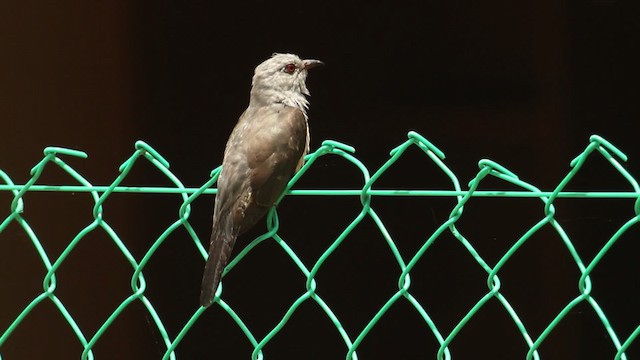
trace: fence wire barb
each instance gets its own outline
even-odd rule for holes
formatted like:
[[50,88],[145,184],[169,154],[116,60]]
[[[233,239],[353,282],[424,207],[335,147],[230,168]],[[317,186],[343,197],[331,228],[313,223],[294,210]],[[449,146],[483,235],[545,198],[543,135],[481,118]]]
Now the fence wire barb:
[[[235,323],[253,347],[251,358],[257,360],[265,358],[265,346],[280,332],[303,303],[314,302],[330,320],[344,345],[346,360],[356,360],[358,348],[394,304],[404,299],[413,307],[439,345],[436,359],[453,359],[454,350],[449,346],[473,317],[492,299],[496,299],[515,325],[528,349],[526,359],[540,359],[539,348],[573,308],[584,302],[592,308],[615,349],[614,359],[627,359],[625,352],[640,334],[639,324],[626,339],[620,339],[606,314],[592,294],[592,281],[590,275],[623,234],[640,221],[640,185],[619,161],[627,161],[627,156],[608,141],[597,135],[591,136],[585,149],[569,163],[571,169],[552,191],[544,191],[521,179],[506,167],[488,159],[479,160],[477,173],[464,190],[454,172],[446,165],[444,152],[418,133],[409,131],[407,140],[390,151],[390,158],[372,174],[356,156],[354,148],[336,141],[327,140],[314,152],[308,155],[305,164],[290,182],[285,193],[294,196],[358,196],[362,207],[359,212],[312,265],[305,264],[278,232],[280,223],[274,207],[266,217],[267,231],[252,241],[235,256],[224,271],[225,276],[260,243],[268,239],[273,239],[305,278],[305,290],[262,338],[258,337],[251,327],[231,304],[225,302],[223,284],[218,287],[214,301]],[[83,151],[54,147],[44,148],[44,157],[31,169],[29,181],[16,185],[7,173],[0,169],[0,191],[9,192],[13,196],[8,214],[0,224],[0,236],[11,223],[17,224],[28,238],[46,271],[43,280],[43,290],[17,313],[9,324],[0,324],[0,360],[2,356],[2,347],[35,308],[45,301],[51,302],[64,319],[82,347],[81,359],[94,359],[94,348],[109,327],[135,301],[143,305],[167,348],[162,359],[176,359],[180,344],[205,311],[194,298],[194,311],[177,334],[170,334],[152,302],[147,296],[144,270],[149,261],[170,235],[179,228],[184,229],[203,258],[207,256],[206,250],[189,222],[192,202],[203,194],[216,194],[214,186],[221,168],[214,169],[209,180],[197,188],[186,188],[177,176],[169,170],[169,162],[147,143],[137,141],[134,152],[119,168],[119,175],[107,186],[95,186],[62,159],[66,157],[88,158]],[[330,255],[338,249],[356,227],[368,216],[374,222],[399,268],[398,288],[361,329],[346,328],[331,307],[316,291],[316,275]],[[550,227],[557,234],[580,273],[577,295],[560,310],[539,334],[532,334],[501,290],[500,271],[530,238],[543,227]],[[131,268],[130,293],[110,314],[93,334],[81,328],[71,309],[56,295],[57,281],[56,272],[87,234],[96,231],[103,231],[118,249]],[[430,315],[429,307],[411,294],[411,272],[433,243],[445,232],[449,232],[466,250],[468,254],[486,274],[487,291],[458,321],[449,333],[442,332]],[[524,232],[492,267],[455,225],[464,214],[464,207],[472,197],[538,198],[543,206],[542,218]],[[103,217],[105,199],[115,193],[138,194],[178,194],[182,200],[177,219],[165,229],[139,260],[134,256],[125,243]],[[559,198],[635,199],[632,215],[607,241],[592,260],[584,260],[557,219],[554,201]],[[372,198],[381,196],[444,197],[456,199],[447,221],[442,222],[413,255],[403,257],[385,225],[371,204]],[[46,252],[45,234],[37,234],[25,217],[25,195],[30,192],[89,193],[93,202],[92,221],[76,234],[56,259]],[[426,156],[449,180],[452,188],[445,190],[424,190],[374,189],[377,180],[400,159],[407,149],[414,146],[420,149]],[[362,187],[355,189],[292,189],[300,178],[323,156],[338,156],[359,170],[362,177]],[[599,153],[630,185],[631,190],[586,192],[564,190],[593,153]],[[139,160],[147,161],[169,180],[174,186],[121,186],[123,181]],[[47,166],[59,166],[76,184],[54,185],[36,184]],[[491,176],[521,190],[479,190],[483,181]],[[12,236],[6,236],[2,241],[13,241]]]

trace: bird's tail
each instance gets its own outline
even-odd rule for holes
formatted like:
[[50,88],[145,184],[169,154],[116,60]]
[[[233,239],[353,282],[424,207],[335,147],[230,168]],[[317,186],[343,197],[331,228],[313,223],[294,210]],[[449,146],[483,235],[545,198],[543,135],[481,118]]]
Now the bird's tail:
[[205,307],[210,306],[213,302],[214,295],[220,282],[223,271],[228,262],[230,256],[237,236],[230,231],[225,230],[223,226],[218,226],[214,225],[211,236],[209,252],[208,253],[208,259],[205,266],[201,287],[200,304]]

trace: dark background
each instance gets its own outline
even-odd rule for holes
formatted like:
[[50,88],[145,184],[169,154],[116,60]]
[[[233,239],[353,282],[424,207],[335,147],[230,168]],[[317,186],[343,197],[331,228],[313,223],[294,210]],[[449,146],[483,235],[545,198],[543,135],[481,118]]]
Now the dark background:
[[[478,159],[492,158],[543,190],[552,190],[569,170],[569,161],[584,149],[591,134],[600,134],[629,155],[628,171],[640,175],[638,135],[640,11],[628,1],[527,1],[299,2],[112,1],[93,4],[77,1],[36,3],[3,1],[0,13],[0,166],[17,184],[26,182],[44,147],[53,145],[85,150],[89,160],[64,158],[94,184],[109,184],[117,176],[117,167],[133,152],[135,140],[143,140],[163,154],[186,186],[201,186],[221,160],[226,138],[247,102],[253,68],[276,50],[323,60],[327,65],[310,73],[312,149],[328,138],[355,146],[357,155],[373,173],[388,157],[388,151],[404,141],[409,130],[418,131],[442,149],[463,186],[476,174]],[[353,339],[397,288],[398,267],[371,219],[366,219],[317,274],[318,292],[332,307]],[[534,339],[578,292],[579,272],[556,234],[547,229],[534,236],[501,272],[502,289]],[[82,241],[58,271],[58,294],[89,338],[129,293],[130,267],[106,236],[96,231]],[[226,278],[225,297],[260,340],[304,291],[304,279],[272,241],[263,243]],[[450,234],[441,236],[412,272],[412,294],[423,304],[445,337],[486,291],[486,275]],[[173,338],[196,309],[203,261],[183,230],[169,237],[145,269],[149,296]],[[358,199],[288,197],[279,210],[283,235],[309,268],[359,211]],[[516,240],[544,215],[539,200],[472,199],[458,225],[491,266]],[[593,274],[593,294],[623,342],[639,324],[636,228],[620,240]],[[24,232],[14,223],[0,235],[0,331],[4,331],[25,305],[40,293],[44,269]],[[105,205],[105,217],[139,260],[166,227],[175,221],[180,200],[175,196],[113,195]],[[435,358],[438,343],[414,309],[402,298],[370,333],[357,350],[361,359]],[[50,301],[40,304],[0,349],[4,359],[77,358],[83,349]],[[87,194],[27,194],[25,215],[53,260],[92,218]],[[573,200],[559,200],[557,217],[588,263],[616,229],[633,216],[632,200]],[[341,359],[346,351],[335,330],[313,301],[308,301],[264,350],[270,359]],[[523,359],[527,347],[498,301],[491,300],[449,346],[455,358]],[[450,213],[453,199],[375,199],[375,207],[407,261]],[[584,302],[571,311],[539,349],[544,359],[604,359],[615,353],[612,343],[591,307]],[[253,348],[220,307],[212,307],[196,324],[177,349],[179,359],[248,359]],[[137,301],[109,329],[94,348],[98,358],[157,359],[164,351],[159,335]],[[450,188],[447,180],[414,148],[379,184],[387,188]],[[360,175],[339,158],[325,158],[300,181],[299,188],[358,188]],[[568,188],[572,190],[630,190],[630,186],[596,155]],[[208,239],[213,196],[204,196],[194,203],[190,220],[201,239]],[[128,185],[165,185],[169,182],[143,161],[124,182]],[[73,183],[63,172],[50,165],[39,183]],[[2,192],[2,219],[9,213],[10,194]],[[487,180],[484,188],[512,188],[495,180]],[[238,241],[239,249],[262,227]],[[633,359],[639,351],[633,344],[627,353]]]

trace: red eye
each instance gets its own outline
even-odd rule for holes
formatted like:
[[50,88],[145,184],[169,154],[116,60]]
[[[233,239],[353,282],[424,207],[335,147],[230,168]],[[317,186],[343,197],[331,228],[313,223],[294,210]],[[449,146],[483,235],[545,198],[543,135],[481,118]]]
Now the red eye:
[[283,69],[286,73],[291,74],[293,74],[296,69],[297,68],[295,64],[291,63],[288,63]]

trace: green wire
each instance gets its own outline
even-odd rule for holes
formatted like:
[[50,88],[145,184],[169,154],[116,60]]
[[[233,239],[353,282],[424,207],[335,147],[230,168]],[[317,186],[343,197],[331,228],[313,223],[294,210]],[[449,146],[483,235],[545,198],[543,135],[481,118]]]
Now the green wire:
[[[391,151],[389,159],[371,175],[366,166],[354,155],[355,149],[339,142],[328,140],[306,158],[306,163],[290,182],[285,193],[289,196],[358,196],[362,208],[313,263],[305,264],[279,233],[280,225],[275,207],[270,211],[266,219],[267,231],[256,238],[233,258],[224,271],[224,277],[252,251],[265,241],[275,241],[305,279],[300,295],[261,338],[233,305],[224,300],[224,286],[220,285],[213,300],[239,328],[252,348],[251,359],[262,360],[268,350],[267,346],[282,330],[303,303],[310,302],[318,306],[331,322],[344,345],[346,360],[358,360],[357,350],[391,308],[404,301],[411,305],[439,345],[435,355],[437,359],[451,359],[455,353],[454,340],[475,316],[493,299],[498,302],[516,327],[527,350],[526,359],[540,359],[539,348],[575,307],[583,303],[590,307],[600,322],[615,350],[614,359],[627,359],[625,352],[640,334],[640,324],[626,339],[622,340],[592,292],[592,281],[590,276],[623,235],[640,222],[640,185],[620,162],[628,160],[625,154],[600,136],[593,135],[584,151],[570,162],[571,169],[558,185],[550,191],[543,191],[521,179],[506,167],[486,159],[479,161],[479,171],[464,190],[455,174],[444,162],[445,154],[420,134],[409,132],[406,140]],[[80,359],[94,359],[93,349],[104,334],[128,307],[137,302],[147,311],[166,348],[163,359],[177,359],[180,343],[200,319],[205,309],[194,304],[192,314],[176,333],[170,333],[146,292],[145,267],[171,234],[180,228],[185,229],[197,251],[206,259],[207,251],[189,222],[191,203],[201,196],[216,194],[214,186],[221,168],[213,169],[210,180],[198,187],[186,187],[169,169],[169,164],[154,148],[138,140],[134,152],[119,168],[120,174],[107,186],[94,186],[60,157],[88,158],[83,151],[48,146],[44,151],[44,157],[31,170],[31,178],[25,184],[15,184],[8,175],[0,169],[0,190],[12,194],[9,214],[0,223],[0,234],[12,223],[17,223],[29,240],[45,271],[42,292],[23,305],[6,329],[0,329],[0,360],[3,345],[8,342],[27,316],[44,302],[51,302],[67,323],[83,349]],[[397,264],[398,280],[398,289],[389,294],[362,329],[346,328],[330,304],[317,293],[318,283],[316,276],[327,260],[345,242],[350,240],[349,235],[367,218],[373,221]],[[533,236],[544,227],[552,229],[580,273],[575,297],[563,306],[539,334],[531,333],[513,305],[501,291],[500,271]],[[103,321],[96,331],[91,333],[81,327],[74,314],[56,294],[57,284],[56,273],[87,235],[93,232],[103,232],[108,236],[131,267],[130,293]],[[449,233],[461,244],[480,270],[485,272],[487,289],[448,333],[437,326],[428,303],[419,301],[412,293],[411,273],[436,241],[443,241],[444,233]],[[539,220],[522,234],[494,265],[490,265],[456,226],[464,214],[464,206],[473,197],[504,198],[538,198],[543,205]],[[178,195],[182,200],[174,222],[162,232],[140,259],[136,259],[125,243],[103,217],[104,203],[113,193]],[[554,203],[557,198],[593,199],[635,199],[630,217],[608,240],[592,260],[585,261],[555,217],[556,211]],[[93,220],[77,233],[57,258],[51,258],[38,235],[25,219],[25,195],[30,192],[89,193],[93,202]],[[446,197],[456,199],[449,216],[424,241],[415,254],[402,256],[393,238],[372,205],[374,197]],[[418,147],[426,156],[425,164],[441,171],[451,182],[450,189],[376,189],[376,182],[410,147]],[[363,181],[358,189],[291,189],[322,156],[332,156],[342,160],[360,172]],[[598,153],[631,185],[628,191],[598,191],[582,192],[565,190],[587,160]],[[172,183],[173,187],[139,186],[121,186],[123,181],[139,161],[147,161]],[[74,184],[57,185],[37,184],[39,178],[48,166],[57,166],[69,175]],[[480,190],[484,181],[490,176],[520,190]]]

